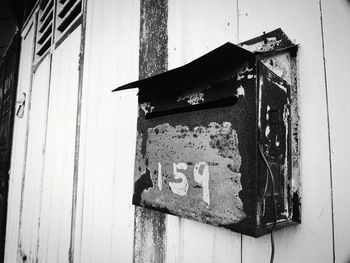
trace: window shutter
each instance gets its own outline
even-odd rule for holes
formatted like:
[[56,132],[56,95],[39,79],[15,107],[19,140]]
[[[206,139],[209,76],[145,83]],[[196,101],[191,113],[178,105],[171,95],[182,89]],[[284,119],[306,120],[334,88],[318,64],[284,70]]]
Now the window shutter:
[[54,0],[45,0],[40,3],[40,4],[37,27],[36,38],[36,60],[40,59],[49,49],[51,46],[53,42],[53,38],[54,16]]

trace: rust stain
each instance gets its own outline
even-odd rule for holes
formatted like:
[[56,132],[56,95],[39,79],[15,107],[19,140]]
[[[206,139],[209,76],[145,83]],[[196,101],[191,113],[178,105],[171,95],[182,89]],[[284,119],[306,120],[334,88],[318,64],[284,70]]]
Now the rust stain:
[[[165,209],[170,213],[180,214],[185,217],[215,224],[230,224],[239,222],[246,217],[239,194],[242,188],[240,178],[241,157],[238,148],[238,139],[236,131],[232,128],[230,122],[218,123],[212,122],[207,127],[201,126],[194,127],[191,131],[187,126],[178,125],[174,127],[166,123],[148,129],[146,138],[139,133],[137,140],[137,149],[135,169],[135,194],[141,197],[141,205],[154,207],[159,210]],[[143,188],[137,188],[141,181],[147,181],[149,175],[152,183],[143,184]],[[145,150],[142,154],[142,145],[145,145]]]

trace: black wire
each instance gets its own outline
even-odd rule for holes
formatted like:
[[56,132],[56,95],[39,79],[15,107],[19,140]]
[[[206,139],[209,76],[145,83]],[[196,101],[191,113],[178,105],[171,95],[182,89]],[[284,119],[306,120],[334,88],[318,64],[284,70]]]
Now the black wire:
[[266,181],[265,189],[263,195],[261,199],[263,200],[265,197],[267,190],[267,186],[268,178],[270,178],[271,182],[271,198],[274,211],[274,220],[273,225],[271,231],[271,250],[270,263],[273,263],[274,259],[275,249],[274,235],[274,231],[276,227],[277,223],[277,208],[276,201],[274,195],[274,189],[275,183],[273,174],[271,169],[265,156],[263,152],[262,146],[259,142],[259,147],[260,153],[263,159],[268,171],[269,176]]

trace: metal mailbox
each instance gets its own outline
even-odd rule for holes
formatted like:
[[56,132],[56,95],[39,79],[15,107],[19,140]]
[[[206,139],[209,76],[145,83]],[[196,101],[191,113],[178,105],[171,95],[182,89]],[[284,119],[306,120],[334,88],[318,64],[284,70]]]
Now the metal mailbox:
[[120,90],[138,87],[139,113],[137,124],[137,143],[135,163],[133,204],[166,213],[211,224],[256,237],[269,233],[277,222],[277,228],[300,222],[299,209],[292,191],[290,96],[290,85],[261,62],[257,55],[231,43],[227,43],[220,47],[184,66],[155,76],[128,84],[116,89]]

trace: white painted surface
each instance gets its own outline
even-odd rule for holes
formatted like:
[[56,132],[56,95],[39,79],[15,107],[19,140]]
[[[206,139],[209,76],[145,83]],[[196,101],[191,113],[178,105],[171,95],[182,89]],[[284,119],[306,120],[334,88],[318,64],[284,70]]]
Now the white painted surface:
[[79,26],[54,52],[52,56],[52,68],[51,72],[49,105],[47,131],[47,138],[45,156],[45,161],[42,196],[42,204],[40,216],[39,241],[39,251],[38,256],[39,262],[68,262],[70,241],[73,182],[75,143],[78,87],[78,77],[79,73],[78,68],[80,45],[81,30]]
[[185,174],[182,173],[178,171],[178,169],[185,170],[187,169],[187,164],[185,163],[173,163],[173,171],[174,179],[177,180],[181,180],[178,182],[169,182],[169,187],[171,188],[172,192],[181,196],[185,196],[187,194],[188,186],[187,178],[186,178]]
[[133,189],[134,157],[136,144],[137,90],[117,93],[110,92],[115,88],[138,78],[138,55],[139,21],[140,10],[139,1],[134,0],[112,1],[98,1],[88,1],[87,25],[81,117],[81,134],[80,141],[78,194],[75,254],[75,262],[87,263],[92,262],[132,262],[133,236],[133,221],[134,209],[131,203]]
[[175,68],[191,61],[201,56],[215,48],[229,41],[233,43],[238,43],[237,26],[237,4],[235,0],[222,0],[218,1],[204,0],[170,0],[168,10],[168,65],[169,69]]
[[[11,166],[9,176],[9,192],[8,201],[7,224],[6,233],[5,262],[16,262],[17,253],[19,222],[20,204],[21,198],[22,180],[24,168],[26,141],[29,99],[31,83],[31,71],[33,55],[34,37],[34,23],[32,19],[28,24],[26,29],[22,37],[19,71],[19,75],[16,100],[18,101],[22,96],[22,92],[26,92],[26,104],[24,114],[22,118],[15,117],[12,149]],[[16,110],[18,109],[18,105],[16,105]]]
[[330,127],[332,162],[333,193],[334,211],[335,256],[337,262],[350,262],[350,229],[349,225],[350,219],[350,213],[349,204],[350,198],[349,183],[350,183],[348,166],[350,158],[350,120],[349,116],[350,112],[350,88],[349,84],[350,54],[349,50],[350,44],[349,25],[350,27],[350,1],[336,1],[322,0],[322,13],[324,32],[324,36],[326,67],[329,101]]
[[37,255],[40,215],[40,211],[42,191],[42,185],[44,162],[45,145],[47,121],[48,97],[49,91],[50,63],[51,59],[48,55],[37,69],[33,77],[29,126],[26,164],[24,178],[24,182],[22,188],[22,208],[20,212],[19,241],[20,252],[17,259],[21,262],[23,255],[26,255],[29,261],[36,261]]

